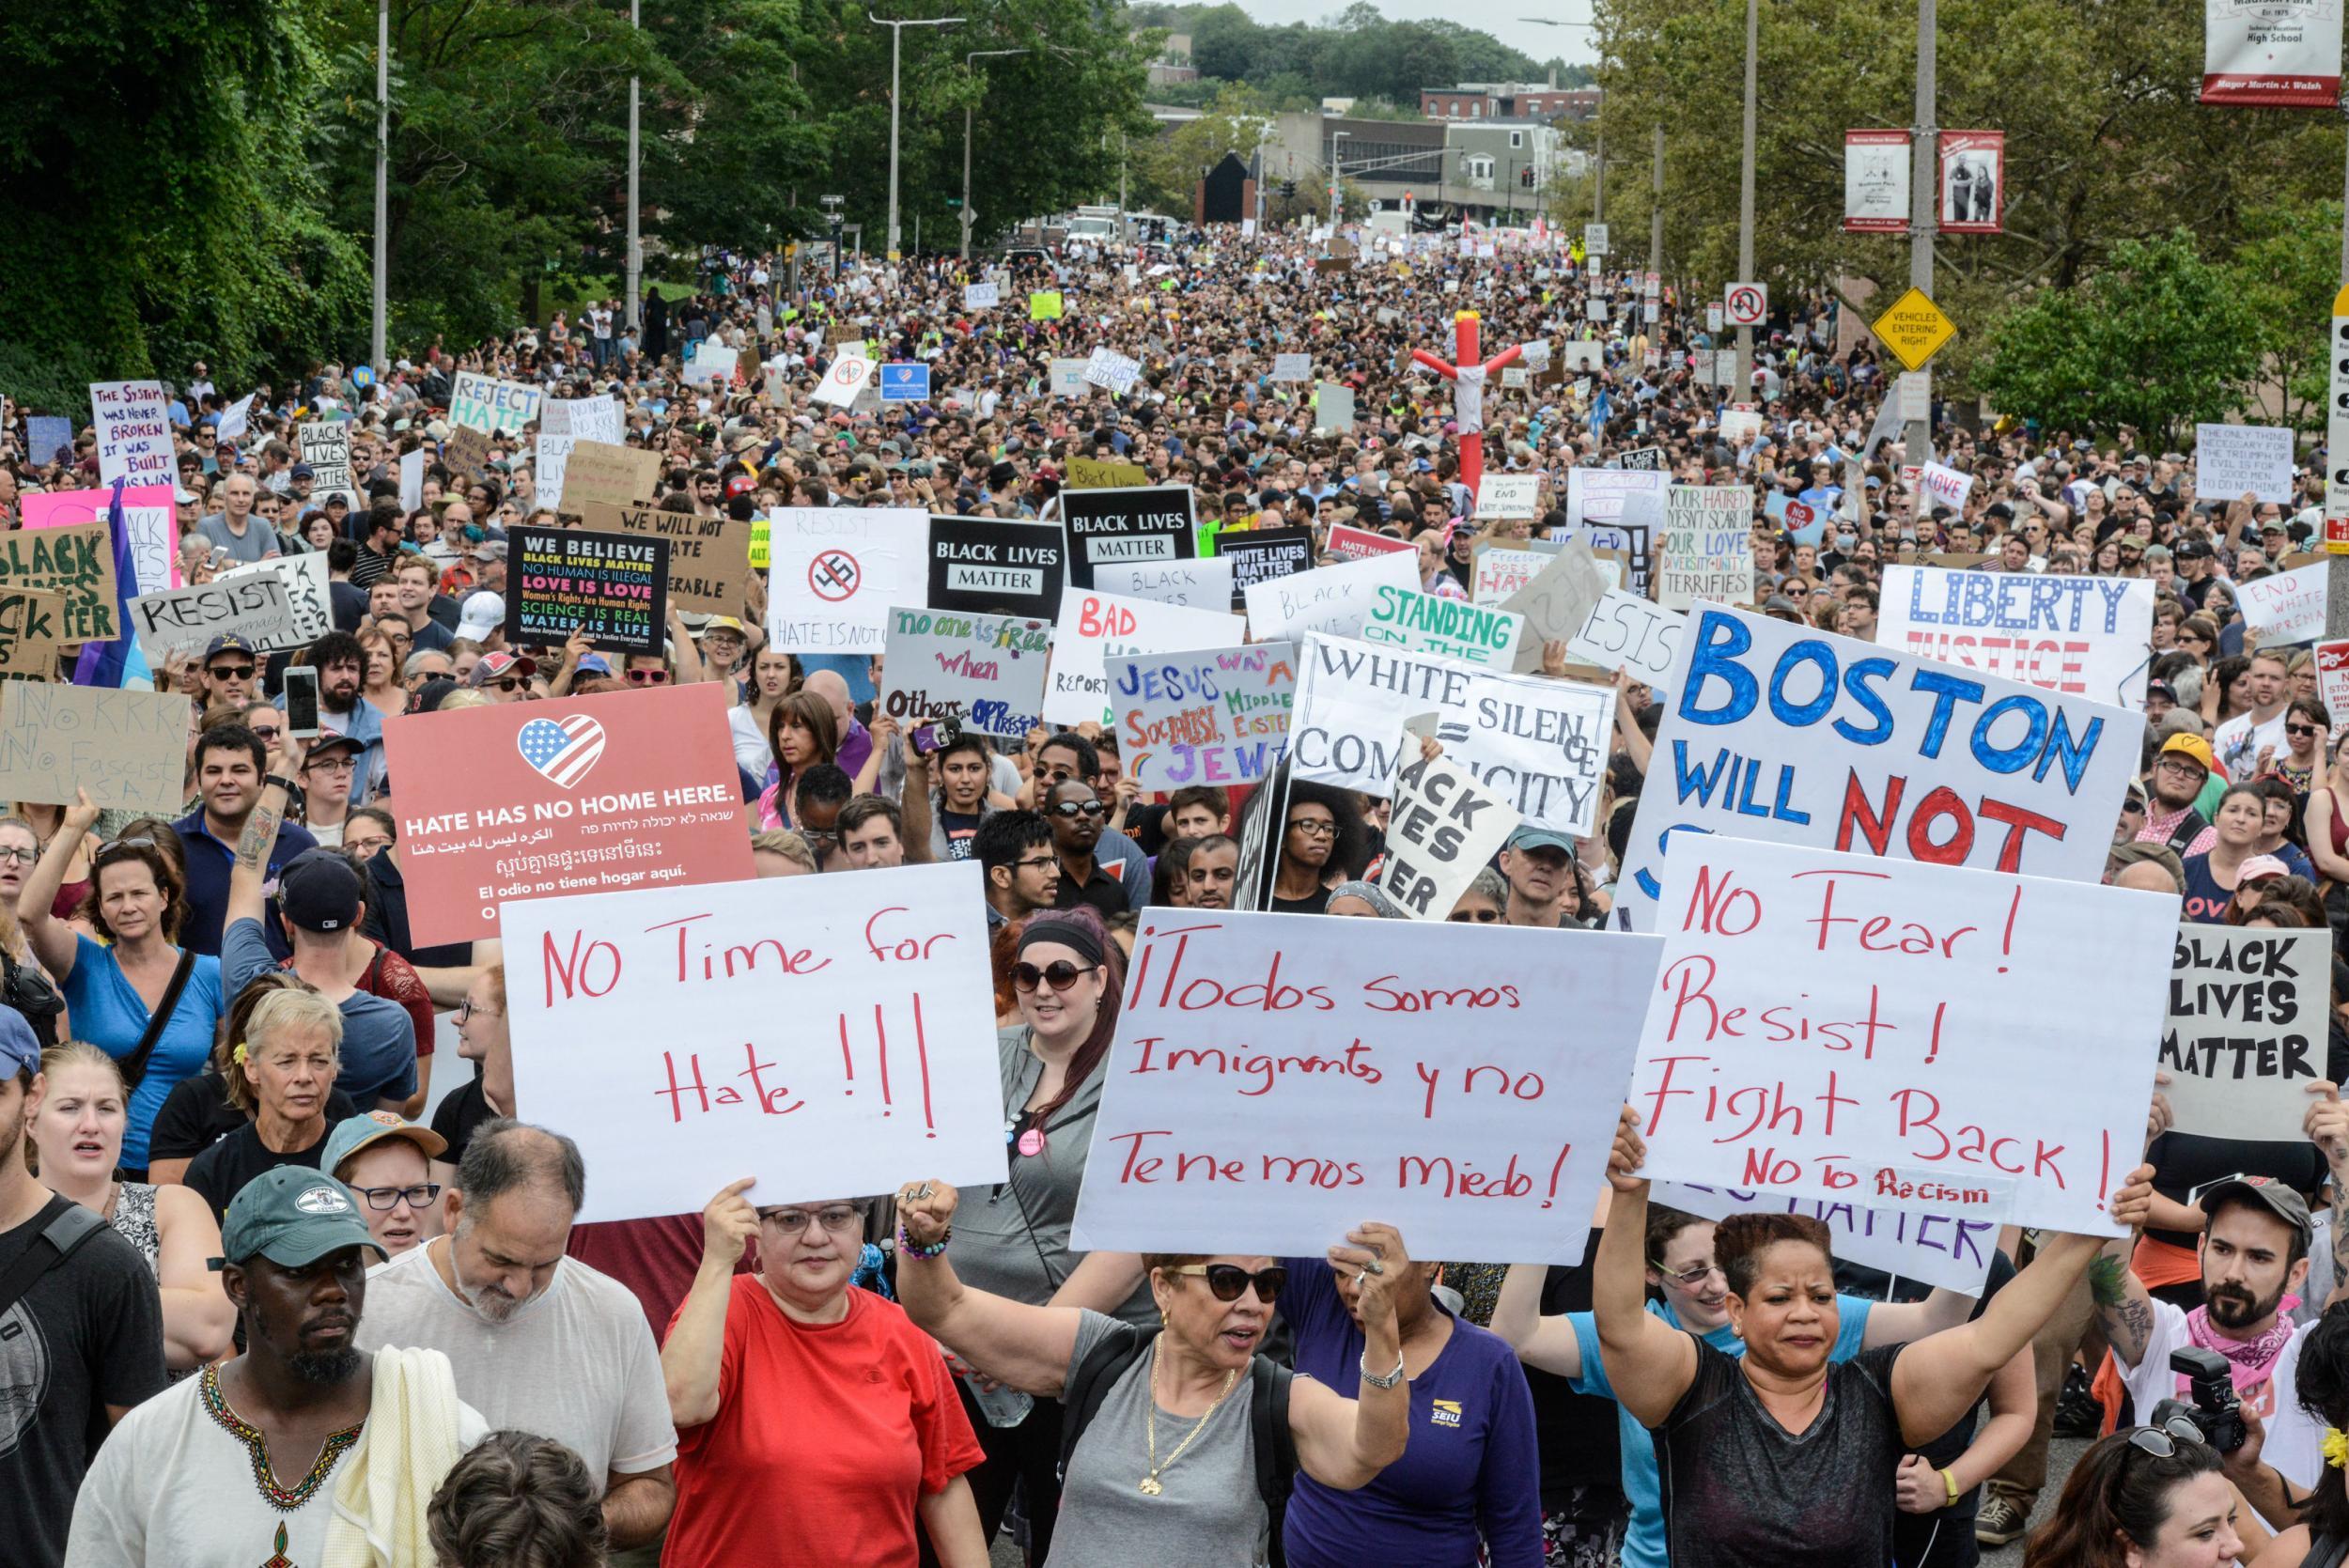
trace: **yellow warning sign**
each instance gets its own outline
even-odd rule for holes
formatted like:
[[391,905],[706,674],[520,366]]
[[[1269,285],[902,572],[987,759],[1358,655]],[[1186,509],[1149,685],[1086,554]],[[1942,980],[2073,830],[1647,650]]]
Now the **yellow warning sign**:
[[1874,334],[1910,372],[1920,370],[1954,334],[1954,325],[1921,289],[1911,287],[1873,324]]

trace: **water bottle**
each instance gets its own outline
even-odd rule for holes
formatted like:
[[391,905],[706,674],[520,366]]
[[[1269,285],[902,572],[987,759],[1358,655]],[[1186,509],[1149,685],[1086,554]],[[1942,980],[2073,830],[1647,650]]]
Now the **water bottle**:
[[1007,1385],[995,1385],[991,1389],[986,1387],[975,1372],[963,1376],[988,1425],[1000,1429],[1008,1429],[1019,1426],[1034,1407],[1034,1400],[1030,1395]]

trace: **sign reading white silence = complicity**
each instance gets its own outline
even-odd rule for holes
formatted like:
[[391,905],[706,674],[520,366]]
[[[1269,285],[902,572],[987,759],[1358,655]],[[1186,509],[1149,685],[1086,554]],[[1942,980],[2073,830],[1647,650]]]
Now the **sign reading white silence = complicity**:
[[1071,1234],[1078,1249],[1314,1255],[1367,1219],[1396,1224],[1419,1256],[1560,1263],[1581,1260],[1660,943],[1635,935],[1154,908],[1143,913]]

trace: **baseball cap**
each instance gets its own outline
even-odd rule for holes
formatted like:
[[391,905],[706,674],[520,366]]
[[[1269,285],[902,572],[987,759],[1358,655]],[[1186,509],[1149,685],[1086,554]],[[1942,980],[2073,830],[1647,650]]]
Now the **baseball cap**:
[[2246,858],[2238,872],[2238,887],[2259,880],[2293,875],[2290,867],[2279,856],[2261,854]]
[[728,631],[739,636],[748,637],[744,626],[739,618],[725,615],[712,615],[701,626],[700,634],[705,637],[712,632]]
[[245,639],[233,633],[214,637],[207,645],[204,654],[204,662],[208,663],[214,658],[226,653],[241,654],[257,659],[257,650]]
[[487,540],[479,545],[475,553],[480,560],[502,561],[507,559],[507,546],[504,540]]
[[2263,1208],[2294,1228],[2305,1249],[2312,1240],[2312,1221],[2304,1198],[2288,1185],[2270,1176],[2237,1174],[2215,1181],[2193,1194],[2191,1200],[2207,1216],[2215,1215],[2218,1207],[2228,1202],[2244,1202]]
[[247,1183],[229,1203],[222,1225],[223,1257],[212,1260],[215,1268],[226,1263],[244,1264],[257,1253],[285,1267],[301,1267],[346,1248],[365,1247],[388,1259],[388,1251],[370,1235],[354,1196],[341,1182],[306,1167],[286,1166],[271,1169]]
[[2208,542],[2199,538],[2189,537],[2178,542],[2173,551],[2174,558],[2181,560],[2206,558],[2214,555],[2213,548]]
[[409,1122],[393,1111],[380,1109],[343,1119],[332,1129],[321,1152],[319,1168],[339,1179],[339,1172],[346,1161],[367,1147],[388,1139],[402,1139],[414,1144],[429,1160],[446,1152],[446,1141],[428,1126]]
[[20,1068],[39,1072],[41,1048],[27,1020],[13,1007],[0,1006],[0,1076],[13,1076]]
[[315,472],[307,463],[296,463],[289,472],[289,478],[293,480],[315,478]]
[[2158,696],[2173,704],[2177,701],[2174,688],[2167,681],[2155,680],[2148,683],[2146,696]]
[[1539,848],[1553,848],[1573,855],[1576,844],[1570,835],[1551,829],[1535,826],[1522,826],[1512,833],[1505,846],[1514,850],[1523,851]]
[[504,626],[506,619],[506,604],[502,595],[488,590],[469,596],[464,601],[456,636],[478,641],[486,639]]
[[332,732],[324,732],[310,742],[305,754],[307,758],[314,759],[330,750],[344,749],[356,753],[364,751],[365,747],[361,741],[351,736]]
[[2197,763],[2208,772],[2216,766],[2214,753],[2207,740],[2197,735],[2182,733],[2170,737],[2164,744],[2159,754],[2165,756],[2174,754],[2183,755]]
[[617,673],[610,660],[601,654],[592,652],[583,655],[579,660],[574,672],[575,675],[591,675],[614,676]]
[[527,679],[538,673],[536,660],[504,651],[494,651],[483,655],[473,671],[469,684],[477,689],[504,676],[510,671]]
[[316,931],[347,930],[358,915],[363,897],[360,875],[338,850],[314,848],[303,852],[286,864],[279,877],[279,906],[288,922],[302,929]]

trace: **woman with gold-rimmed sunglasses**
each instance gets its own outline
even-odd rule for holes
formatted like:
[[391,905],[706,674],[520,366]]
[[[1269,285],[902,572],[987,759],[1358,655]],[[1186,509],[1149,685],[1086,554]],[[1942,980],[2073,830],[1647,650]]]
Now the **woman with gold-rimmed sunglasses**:
[[2221,1455],[2184,1416],[2171,1416],[2162,1424],[2112,1434],[2097,1442],[2076,1463],[2048,1524],[2028,1544],[2024,1568],[2222,1568],[2251,1561],[2268,1539],[2222,1470]]

